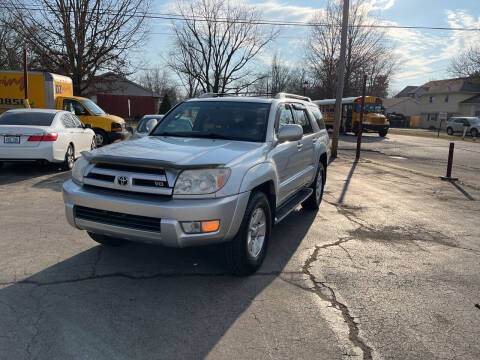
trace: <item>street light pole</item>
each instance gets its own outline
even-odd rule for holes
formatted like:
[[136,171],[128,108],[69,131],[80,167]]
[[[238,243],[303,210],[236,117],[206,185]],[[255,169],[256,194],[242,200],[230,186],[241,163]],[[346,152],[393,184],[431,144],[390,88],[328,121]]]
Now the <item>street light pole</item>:
[[349,0],[343,0],[343,17],[342,22],[341,43],[339,65],[337,76],[337,82],[336,97],[334,117],[334,122],[332,142],[331,149],[331,158],[336,158],[337,154],[338,142],[341,119],[342,109],[342,100],[344,84],[345,60],[346,49],[347,35],[348,24],[349,10]]

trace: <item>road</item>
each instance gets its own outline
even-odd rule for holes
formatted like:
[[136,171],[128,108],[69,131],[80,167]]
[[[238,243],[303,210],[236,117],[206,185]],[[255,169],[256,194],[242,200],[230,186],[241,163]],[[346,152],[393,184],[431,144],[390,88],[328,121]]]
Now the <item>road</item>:
[[[437,177],[444,176],[446,172],[449,144],[448,140],[425,137],[389,134],[384,139],[373,133],[366,133],[362,139],[362,158],[391,164],[397,166],[404,167]],[[480,141],[470,142],[458,140],[455,144],[454,158],[452,176],[457,177],[465,184],[480,189]],[[348,156],[354,156],[356,147],[356,138],[352,135],[342,135],[339,144],[339,153]]]
[[274,229],[266,262],[256,275],[246,278],[230,277],[219,264],[215,248],[172,249],[136,244],[112,248],[98,246],[83,232],[71,228],[64,218],[61,185],[70,175],[52,168],[23,165],[7,166],[0,174],[0,359],[323,359],[480,359],[480,309],[474,306],[480,302],[480,236],[478,220],[480,192],[433,178],[364,161],[355,164],[351,156],[342,155],[329,166],[324,202],[317,213],[298,209]]

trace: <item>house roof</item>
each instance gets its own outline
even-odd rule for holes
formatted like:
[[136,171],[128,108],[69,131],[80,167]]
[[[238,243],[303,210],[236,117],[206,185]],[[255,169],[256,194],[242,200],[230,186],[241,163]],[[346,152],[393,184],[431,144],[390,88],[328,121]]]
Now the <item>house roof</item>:
[[459,103],[470,104],[479,104],[480,102],[480,95],[475,95]]
[[394,98],[407,97],[410,92],[415,89],[419,87],[417,86],[407,86],[397,94],[394,97]]
[[480,82],[479,80],[460,78],[453,78],[455,79],[450,79],[431,81],[424,84],[411,91],[410,93],[416,92],[421,89],[426,90],[422,95],[442,94],[449,93],[480,93]]
[[102,94],[117,95],[144,96],[160,98],[160,94],[154,92],[132,81],[121,75],[109,72],[96,77],[94,83],[88,90],[88,94],[91,96],[92,95]]

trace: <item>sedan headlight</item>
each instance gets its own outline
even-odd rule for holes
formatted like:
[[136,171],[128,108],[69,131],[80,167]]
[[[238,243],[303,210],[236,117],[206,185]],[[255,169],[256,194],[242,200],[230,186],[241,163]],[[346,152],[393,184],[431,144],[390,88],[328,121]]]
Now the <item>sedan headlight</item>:
[[229,168],[218,168],[216,169],[209,169],[187,170],[183,171],[179,176],[176,182],[174,190],[174,194],[179,195],[199,195],[213,193],[221,189],[227,181],[231,172]]
[[74,164],[72,171],[72,179],[76,182],[80,184],[84,183],[83,182],[83,177],[85,170],[89,163],[83,156],[76,160]]

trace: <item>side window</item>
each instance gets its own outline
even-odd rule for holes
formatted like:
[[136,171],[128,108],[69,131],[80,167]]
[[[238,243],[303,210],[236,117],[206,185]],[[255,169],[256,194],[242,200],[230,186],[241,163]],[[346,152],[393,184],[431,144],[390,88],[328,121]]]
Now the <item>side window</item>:
[[294,109],[295,116],[295,120],[298,125],[302,126],[304,135],[305,134],[309,134],[313,132],[312,125],[311,127],[310,121],[304,109]]
[[65,128],[74,128],[76,127],[72,119],[68,114],[64,114],[62,117],[62,122]]
[[279,112],[278,119],[278,130],[284,126],[284,125],[291,124],[295,124],[292,112],[289,105],[287,104],[282,104],[279,109],[278,112]]
[[68,111],[78,116],[79,115],[89,115],[88,111],[86,110],[82,104],[75,100],[69,99],[65,99],[63,102],[63,110]]
[[310,107],[311,112],[313,115],[320,129],[321,130],[325,129],[325,125],[321,111],[316,107]]
[[76,116],[72,114],[71,117],[75,125],[75,127],[79,128],[83,128],[83,124]]

